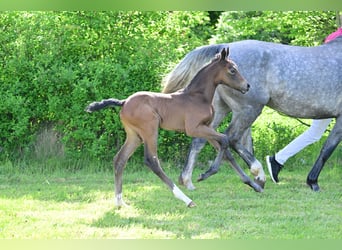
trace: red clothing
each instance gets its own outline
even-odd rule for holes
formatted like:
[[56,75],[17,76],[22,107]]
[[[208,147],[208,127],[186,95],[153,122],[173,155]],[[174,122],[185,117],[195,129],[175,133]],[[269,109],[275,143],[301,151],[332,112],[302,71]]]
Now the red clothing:
[[326,37],[324,43],[330,42],[331,41],[340,36],[342,36],[342,27],[338,28],[337,30]]

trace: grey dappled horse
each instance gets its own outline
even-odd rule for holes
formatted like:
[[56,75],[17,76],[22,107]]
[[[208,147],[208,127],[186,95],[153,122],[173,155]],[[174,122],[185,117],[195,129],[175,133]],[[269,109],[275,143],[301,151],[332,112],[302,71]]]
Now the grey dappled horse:
[[[251,85],[249,92],[244,95],[225,86],[219,86],[216,91],[213,102],[215,114],[212,124],[216,129],[228,112],[233,111],[232,119],[225,133],[228,135],[230,145],[242,158],[248,165],[257,182],[265,183],[266,178],[261,163],[254,157],[251,148],[247,149],[242,139],[250,140],[250,127],[259,115],[265,105],[291,117],[319,119],[335,117],[336,121],[334,128],[330,133],[315,163],[307,177],[307,184],[315,191],[319,191],[318,177],[326,161],[342,139],[342,36],[328,43],[313,47],[290,46],[275,43],[251,40],[247,40],[225,44],[202,46],[188,53],[176,67],[164,79],[164,92],[172,92],[187,85],[194,74],[218,51],[225,46],[230,46],[230,57],[238,66],[241,73]],[[186,164],[180,177],[180,182],[190,189],[194,188],[191,178],[196,156],[205,144],[205,139],[194,139],[189,154]],[[218,167],[211,167],[206,173],[201,175],[199,180],[203,180],[218,171]]]

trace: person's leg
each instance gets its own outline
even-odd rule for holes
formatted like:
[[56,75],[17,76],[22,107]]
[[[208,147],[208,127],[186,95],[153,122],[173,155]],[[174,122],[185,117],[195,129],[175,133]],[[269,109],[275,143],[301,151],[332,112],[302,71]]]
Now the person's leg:
[[304,148],[313,143],[317,141],[321,138],[332,119],[331,117],[327,119],[313,120],[311,126],[304,132],[292,141],[286,146],[281,150],[273,156],[267,156],[266,161],[271,177],[272,181],[276,183],[279,181],[278,178],[279,171],[280,171],[284,164],[288,159],[296,154]]
[[317,141],[321,138],[332,119],[333,118],[328,118],[330,119],[313,120],[311,126],[304,132],[292,141],[285,147],[277,153],[275,154],[275,158],[278,163],[282,165],[290,158],[309,145]]

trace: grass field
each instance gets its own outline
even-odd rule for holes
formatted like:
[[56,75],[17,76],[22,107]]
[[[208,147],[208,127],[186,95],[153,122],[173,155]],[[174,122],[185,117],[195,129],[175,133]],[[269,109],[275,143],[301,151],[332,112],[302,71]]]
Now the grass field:
[[[132,239],[299,239],[342,239],[342,162],[341,155],[342,147],[338,147],[326,164],[319,178],[321,192],[313,193],[305,183],[307,175],[317,156],[324,140],[307,148],[287,162],[280,175],[281,183],[277,185],[268,179],[264,193],[257,193],[243,183],[228,165],[224,164],[219,173],[200,183],[195,183],[197,189],[193,191],[183,190],[198,206],[189,210],[181,201],[177,200],[160,180],[142,164],[130,161],[124,174],[124,199],[131,207],[119,209],[114,208],[114,191],[113,174],[109,167],[104,167],[97,164],[87,166],[86,160],[82,170],[70,171],[64,169],[54,160],[45,161],[43,165],[31,165],[28,161],[23,168],[11,163],[0,163],[0,239]],[[266,109],[263,114],[255,123],[253,136],[258,157],[262,162],[266,171],[264,156],[272,153],[283,146],[304,128],[296,120],[283,117]],[[181,168],[165,163],[162,165],[166,173],[176,182]],[[195,180],[207,165],[203,161],[193,174]],[[248,174],[246,166],[242,165]]]
[[[282,172],[282,182],[278,185],[268,182],[264,193],[257,193],[242,183],[233,171],[226,167],[216,175],[203,182],[198,183],[195,191],[185,191],[198,205],[192,209],[186,208],[182,201],[176,200],[163,184],[154,175],[144,168],[140,171],[125,171],[124,195],[130,207],[118,210],[114,208],[113,197],[113,178],[111,172],[92,173],[81,171],[74,173],[60,172],[49,175],[29,175],[21,174],[0,176],[0,238],[19,239],[42,239],[141,238],[230,239],[340,239],[342,234],[342,170],[336,166],[327,167],[322,173],[320,180],[322,191],[318,193],[311,192],[305,183],[307,170],[287,171]],[[177,180],[179,170],[167,167],[166,171],[172,179]],[[199,174],[201,170],[196,170],[194,177]]]

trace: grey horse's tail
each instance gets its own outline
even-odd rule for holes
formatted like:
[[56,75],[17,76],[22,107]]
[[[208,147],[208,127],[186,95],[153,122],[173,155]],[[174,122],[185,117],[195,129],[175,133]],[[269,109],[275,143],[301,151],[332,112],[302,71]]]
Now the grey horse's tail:
[[120,100],[112,98],[108,99],[105,99],[99,102],[94,102],[90,104],[86,107],[85,111],[90,113],[110,106],[123,106],[125,102],[125,100]]
[[171,93],[183,88],[187,86],[198,71],[207,63],[219,52],[228,45],[226,44],[217,44],[215,45],[208,45],[199,47],[193,50],[186,55],[175,67],[172,71],[163,78],[162,83],[163,88],[162,93]]

